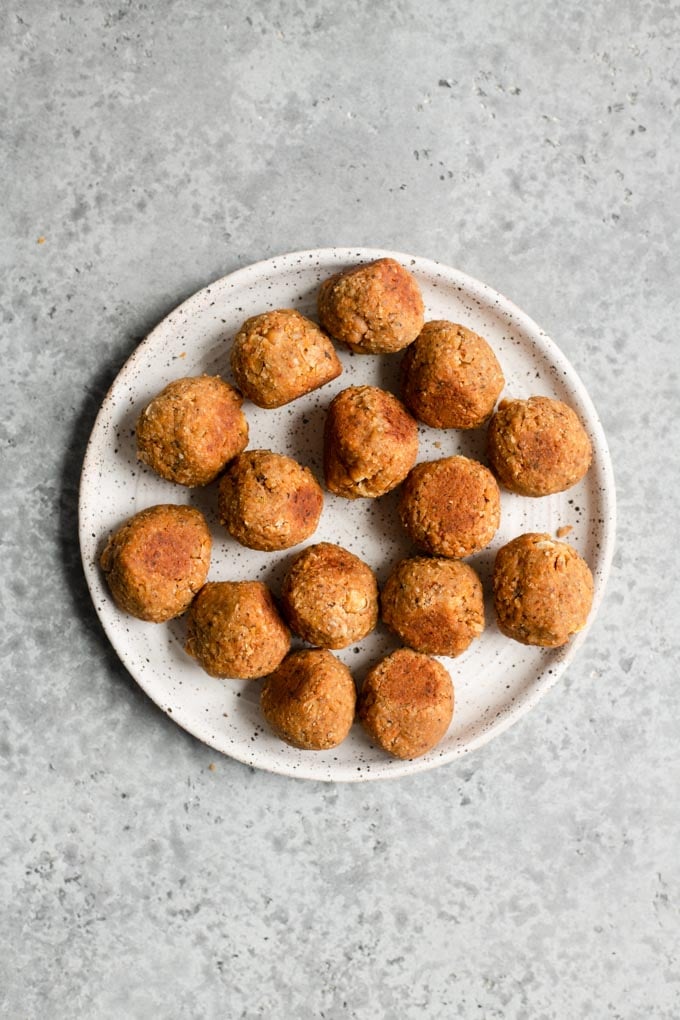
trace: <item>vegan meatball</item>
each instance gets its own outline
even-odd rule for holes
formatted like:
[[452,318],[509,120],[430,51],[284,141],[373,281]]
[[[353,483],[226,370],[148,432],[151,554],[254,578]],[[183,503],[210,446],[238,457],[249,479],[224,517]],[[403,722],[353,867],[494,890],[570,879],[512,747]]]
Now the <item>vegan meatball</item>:
[[365,354],[393,353],[402,349],[414,341],[423,326],[424,308],[420,289],[414,277],[402,266],[392,258],[383,258],[376,261],[348,269],[324,281],[319,291],[318,308],[320,323],[331,336],[347,345],[354,353]]
[[111,535],[101,556],[100,563],[115,602],[123,610],[144,621],[160,623],[181,615],[187,608],[207,577],[210,562],[211,538],[208,526],[201,512],[188,506],[164,504],[142,510],[129,519]]
[[538,497],[564,491],[579,482],[587,472],[592,459],[592,447],[586,431],[574,411],[561,401],[535,395],[527,400],[504,400],[491,420],[488,432],[488,457],[492,468],[503,485],[511,491],[525,496]]
[[324,471],[327,488],[337,495],[350,499],[365,497],[373,498],[381,496],[397,486],[405,477],[416,460],[418,449],[417,425],[398,399],[388,392],[373,386],[355,386],[341,391],[330,404],[325,424],[324,441]]

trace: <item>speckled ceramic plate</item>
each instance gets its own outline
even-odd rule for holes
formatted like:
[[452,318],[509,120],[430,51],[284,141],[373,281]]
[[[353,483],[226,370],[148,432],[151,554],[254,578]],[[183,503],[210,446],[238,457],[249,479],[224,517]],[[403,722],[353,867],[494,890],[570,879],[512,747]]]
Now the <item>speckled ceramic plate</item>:
[[[217,750],[256,767],[305,778],[336,781],[366,780],[400,776],[449,762],[500,734],[554,684],[586,637],[586,630],[559,651],[527,648],[500,635],[488,603],[486,632],[459,659],[442,659],[453,677],[456,695],[456,713],[446,737],[434,751],[416,761],[395,761],[371,745],[358,724],[340,747],[324,753],[298,751],[280,742],[268,730],[259,713],[260,682],[219,681],[209,677],[183,652],[184,620],[165,625],[144,624],[120,612],[112,602],[96,561],[108,533],[134,512],[159,502],[191,503],[205,512],[214,536],[211,580],[261,579],[277,591],[288,563],[300,547],[279,555],[246,550],[229,537],[216,519],[216,486],[191,491],[161,480],[135,460],[134,422],[143,407],[169,380],[208,371],[229,377],[230,340],[245,318],[270,308],[293,307],[314,317],[317,287],[323,279],[344,267],[390,254],[415,274],[423,291],[427,318],[445,318],[465,324],[488,338],[498,355],[507,381],[505,393],[519,398],[539,393],[567,401],[585,422],[594,446],[594,462],[584,482],[565,493],[537,500],[502,493],[502,524],[491,546],[471,559],[487,589],[495,550],[526,530],[555,533],[561,526],[572,526],[568,539],[588,561],[596,582],[591,624],[601,601],[613,550],[616,506],[612,468],[602,427],[584,386],[556,345],[523,312],[489,287],[449,267],[425,259],[376,250],[344,248],[288,254],[241,269],[201,290],[163,320],[127,361],[104,400],[87,448],[80,489],[80,540],[85,573],[98,615],[114,648],[138,684],[176,723]],[[352,384],[374,384],[396,391],[399,356],[356,357],[340,351],[344,373],[331,384],[278,410],[261,410],[246,402],[251,448],[267,448],[294,456],[321,477],[323,421],[326,407],[336,392]],[[382,583],[396,560],[412,552],[395,515],[396,494],[377,500],[347,501],[327,493],[322,519],[310,543],[326,540],[343,545],[371,564]],[[420,461],[458,453],[483,459],[484,430],[466,432],[420,427]],[[359,682],[371,663],[398,645],[382,626],[364,641],[339,653]]]

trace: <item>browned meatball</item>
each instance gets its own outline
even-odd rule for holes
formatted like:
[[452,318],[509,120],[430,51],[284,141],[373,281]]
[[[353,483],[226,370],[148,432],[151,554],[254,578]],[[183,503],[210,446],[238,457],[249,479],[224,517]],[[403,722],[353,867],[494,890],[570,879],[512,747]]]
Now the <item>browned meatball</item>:
[[593,599],[593,577],[585,560],[568,544],[554,540],[547,534],[530,533],[519,536],[501,548],[496,555],[493,577],[494,602],[499,629],[506,635],[523,644],[556,647],[565,644],[571,636],[585,626]]
[[453,685],[447,671],[437,660],[409,649],[399,649],[373,667],[365,678],[357,706],[357,715],[372,740],[383,749],[398,758],[408,759],[417,757],[432,749],[444,736],[453,717],[454,697]]
[[493,351],[485,339],[464,326],[445,321],[432,321],[426,323],[415,342],[406,352],[402,366],[402,394],[405,403],[416,417],[431,427],[466,429],[476,428],[483,424],[491,414],[505,382],[501,368]]
[[503,485],[510,490],[525,496],[539,497],[563,491],[580,481],[586,473],[592,460],[592,448],[587,433],[574,411],[563,402],[545,397],[537,396],[524,400],[504,400],[491,420],[488,433],[488,456],[492,468]]
[[417,424],[396,397],[384,390],[370,386],[358,386],[342,390],[331,403],[326,419],[324,437],[324,471],[327,488],[337,495],[350,499],[379,497],[396,487],[405,477],[417,458],[418,446]]
[[306,549],[296,557],[284,580],[282,590],[282,602],[284,613],[293,630],[309,643],[327,648],[338,649],[360,640],[375,628],[378,616],[378,591],[375,576],[369,567],[357,557],[345,549],[329,543],[320,543]]
[[210,564],[211,540],[210,531],[202,514],[196,509],[179,505],[157,505],[138,512],[111,535],[101,556],[100,563],[115,602],[121,609],[142,620],[159,623],[183,614],[205,581]]
[[344,343],[356,353],[375,354],[397,352],[413,342],[420,331],[424,320],[424,308],[420,289],[415,279],[406,269],[393,259],[383,258],[373,262],[351,268],[324,281],[319,291],[318,304],[319,318],[322,325],[334,338]]
[[236,335],[231,352],[231,365],[235,380],[245,395],[257,405],[264,408],[278,407],[324,385],[341,374],[342,368],[330,339],[310,320],[290,308],[262,313],[248,319]]
[[270,674],[280,663],[290,648],[290,633],[278,613],[271,594],[263,583],[252,581],[238,582],[210,582],[205,584],[194,600],[187,616],[187,638],[185,647],[188,654],[194,657],[209,675],[220,678],[253,679]]
[[484,548],[492,539],[500,523],[500,495],[494,476],[479,462],[460,456],[455,456],[416,465],[408,475],[400,497],[399,514],[406,531],[414,542],[433,554],[457,559],[466,557]]
[[457,656],[467,649],[473,639],[479,636],[484,628],[484,609],[482,585],[475,571],[468,564],[448,559],[418,557],[399,561],[381,591],[382,619],[405,643],[417,651],[436,655]]
[[276,734],[287,743],[304,750],[325,750],[335,747],[345,739],[353,723],[356,699],[356,689],[349,669],[328,651],[318,649],[292,652],[265,681],[261,695],[261,707],[263,715]]
[[246,447],[248,440],[248,425],[241,410],[242,398],[238,392],[220,378],[206,375],[175,380],[163,389],[142,412],[136,424],[137,450],[138,458],[167,480],[187,486],[204,486],[213,480],[231,459]]
[[286,549],[303,541],[315,531],[323,508],[323,493],[311,471],[291,458],[265,450],[245,451],[234,460],[220,482],[218,497],[219,518],[234,538],[246,547],[267,551]]

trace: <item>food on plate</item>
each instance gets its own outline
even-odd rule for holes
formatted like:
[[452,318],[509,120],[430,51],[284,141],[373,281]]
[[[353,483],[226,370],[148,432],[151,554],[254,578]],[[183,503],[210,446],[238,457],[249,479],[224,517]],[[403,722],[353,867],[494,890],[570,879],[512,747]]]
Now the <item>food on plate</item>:
[[281,550],[294,546],[312,535],[318,524],[323,506],[323,492],[310,470],[289,457],[266,450],[248,450],[234,459],[220,481],[218,497],[218,510],[221,521],[236,540],[250,548],[267,551]]
[[324,434],[324,471],[327,488],[337,495],[350,499],[379,497],[396,487],[405,477],[416,461],[418,449],[417,424],[398,399],[389,392],[373,386],[353,386],[341,391],[332,401],[328,410]]
[[453,716],[454,700],[453,684],[447,671],[440,662],[424,654],[405,648],[396,651],[376,664],[365,677],[357,705],[357,715],[371,739],[383,749],[398,758],[409,759],[421,756],[436,746],[445,734]]
[[292,629],[307,642],[326,648],[339,649],[361,639],[374,629],[378,616],[378,589],[374,573],[362,560],[344,548],[330,543],[320,543],[304,549],[294,560],[283,582],[281,599],[284,614]]
[[585,560],[567,543],[553,540],[548,534],[529,533],[520,536],[503,546],[496,555],[493,574],[494,604],[499,628],[505,635],[524,644],[551,647],[561,646],[585,626],[593,600],[593,577]]
[[293,651],[265,681],[261,693],[261,710],[269,725],[281,739],[295,747],[305,750],[327,750],[340,744],[348,734],[354,719],[356,696],[355,684],[348,668],[326,649]]
[[380,599],[382,620],[407,645],[417,651],[434,655],[459,656],[484,630],[484,609],[482,585],[475,571],[468,565],[459,561],[442,558],[415,557],[398,562],[382,589]]
[[382,258],[375,261],[347,269],[322,282],[318,297],[318,309],[321,325],[331,336],[345,344],[355,353],[364,354],[395,353],[414,341],[423,326],[424,318],[424,306],[419,286],[414,277],[394,259]]
[[402,396],[407,407],[420,420],[431,427],[442,428],[470,429],[481,426],[489,417],[504,386],[505,380],[499,363],[491,347],[485,339],[464,326],[443,320],[426,322],[415,342],[406,351],[402,365]]
[[403,486],[399,504],[399,514],[403,525],[412,540],[431,554],[457,559],[466,557],[484,548],[492,539],[500,523],[500,496],[498,486],[491,472],[477,461],[461,456],[455,456],[418,464],[410,472]]
[[278,613],[272,596],[265,584],[255,581],[207,582],[192,602],[187,618],[187,637],[185,649],[210,676],[221,678],[252,679],[270,674],[280,663],[290,648],[290,632]]
[[248,319],[236,335],[231,352],[231,365],[235,380],[245,396],[258,406],[265,408],[276,408],[326,384],[340,375],[342,368],[331,341],[314,322],[292,309],[281,309],[260,314]]
[[207,577],[211,551],[211,535],[203,515],[196,509],[181,505],[163,504],[150,507],[133,515],[110,536],[99,561],[114,599],[119,608],[144,621],[160,623],[181,615],[187,608]]
[[541,396],[535,396],[525,400],[503,400],[489,424],[488,437],[488,457],[492,468],[503,485],[511,491],[525,496],[538,497],[564,491],[582,479],[588,470],[592,459],[592,447],[586,431],[574,411],[561,401]]
[[137,454],[139,459],[166,480],[187,486],[203,486],[212,481],[232,458],[245,449],[248,441],[248,425],[241,410],[242,398],[238,391],[216,376],[203,375],[178,379],[167,385],[143,410],[136,424]]

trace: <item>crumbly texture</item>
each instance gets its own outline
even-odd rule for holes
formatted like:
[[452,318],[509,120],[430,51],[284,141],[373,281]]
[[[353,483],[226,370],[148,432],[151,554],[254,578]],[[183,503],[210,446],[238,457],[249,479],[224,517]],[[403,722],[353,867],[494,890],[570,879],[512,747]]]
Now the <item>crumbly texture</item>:
[[205,581],[210,565],[211,535],[203,515],[196,509],[181,505],[163,504],[145,509],[134,515],[111,535],[101,556],[100,563],[115,602],[121,609],[142,620],[159,623],[183,614]]
[[571,636],[585,627],[593,598],[593,578],[587,563],[569,544],[553,540],[548,534],[531,533],[519,536],[501,548],[496,555],[493,576],[494,604],[499,628],[504,634],[523,644],[556,647],[565,644]]
[[323,492],[310,470],[291,458],[265,450],[254,450],[245,452],[235,459],[220,481],[218,497],[218,508],[220,519],[234,538],[246,547],[267,551],[286,549],[299,543],[311,536],[317,527],[323,506]]
[[270,727],[285,742],[303,750],[325,750],[335,747],[345,739],[353,723],[356,703],[356,689],[349,669],[327,650],[316,649],[292,652],[265,681],[261,694],[261,710]]
[[137,457],[166,480],[187,486],[204,486],[213,480],[231,459],[246,447],[248,440],[248,425],[241,410],[242,398],[238,391],[218,377],[204,376],[177,379],[163,389],[142,412],[136,424]]
[[371,739],[387,752],[402,760],[421,756],[433,748],[444,737],[453,716],[454,692],[451,678],[442,664],[426,655],[409,649],[400,649],[381,661],[371,669],[364,681],[357,707],[357,715]]
[[342,390],[331,403],[326,419],[324,437],[324,469],[326,485],[334,494],[350,499],[365,497],[373,498],[381,496],[396,487],[406,476],[416,460],[418,451],[418,437],[417,424],[398,399],[387,391],[371,386],[358,386]]
[[378,617],[378,589],[374,573],[363,561],[344,548],[328,543],[320,543],[306,549],[297,556],[285,577],[282,588],[282,605],[284,613],[292,629],[307,642],[326,648],[338,649],[360,640],[375,628]]
[[500,365],[493,351],[485,339],[462,325],[442,320],[426,322],[416,341],[406,351],[402,365],[402,394],[405,404],[417,418],[432,427],[466,429],[479,427],[489,418],[505,383]]
[[323,282],[318,294],[318,311],[321,324],[331,336],[345,344],[356,353],[376,354],[397,352],[413,342],[422,328],[424,320],[424,306],[419,286],[411,273],[393,259],[384,258],[339,273]]
[[187,617],[187,637],[185,649],[210,676],[221,678],[252,679],[270,674],[280,663],[290,648],[290,632],[279,615],[270,591],[263,583],[252,581],[238,582],[210,582],[205,584],[193,602]]
[[492,539],[500,523],[500,495],[498,486],[491,472],[478,462],[462,456],[456,456],[418,464],[408,475],[400,497],[399,514],[406,531],[414,542],[432,554],[457,559],[466,557],[484,548]]
[[417,651],[435,655],[457,656],[467,649],[471,642],[484,631],[484,609],[482,585],[475,571],[467,564],[449,559],[417,557],[400,561],[393,570],[381,592],[381,613],[383,622],[400,637],[404,643]]
[[282,309],[263,313],[248,319],[235,337],[231,353],[231,368],[238,386],[253,403],[264,408],[278,407],[324,385],[341,374],[342,368],[332,343],[326,334],[313,322],[294,310]]
[[526,496],[539,497],[563,491],[578,483],[588,471],[592,458],[592,447],[586,431],[574,411],[563,402],[536,395],[526,400],[504,400],[491,420],[488,432],[488,457],[492,468],[503,485],[511,491]]

